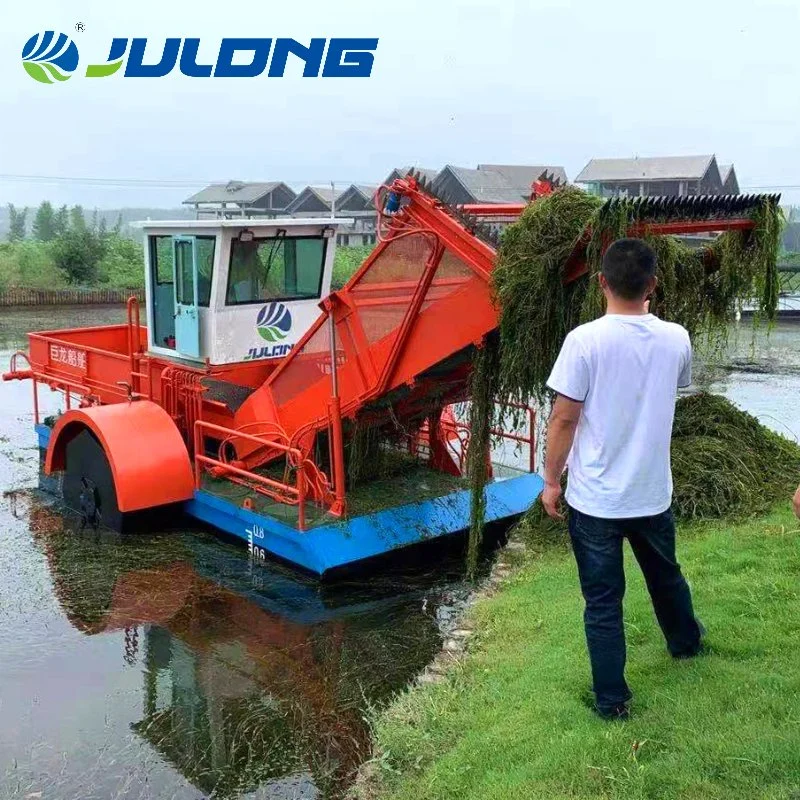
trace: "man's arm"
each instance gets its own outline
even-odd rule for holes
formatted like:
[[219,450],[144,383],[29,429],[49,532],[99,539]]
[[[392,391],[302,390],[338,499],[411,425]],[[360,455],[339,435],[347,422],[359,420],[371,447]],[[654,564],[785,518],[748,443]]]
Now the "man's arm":
[[799,485],[794,495],[793,500],[793,509],[796,516],[800,519],[800,485]]
[[582,409],[583,403],[572,400],[562,395],[557,395],[549,420],[547,432],[547,442],[544,477],[545,485],[541,499],[546,512],[552,519],[565,519],[559,509],[559,502],[561,495],[561,479],[572,444]]

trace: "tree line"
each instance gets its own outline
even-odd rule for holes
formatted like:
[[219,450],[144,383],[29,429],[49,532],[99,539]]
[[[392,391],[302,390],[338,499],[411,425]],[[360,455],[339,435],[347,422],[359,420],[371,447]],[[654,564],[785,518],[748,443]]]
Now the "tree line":
[[119,288],[134,288],[143,285],[142,248],[140,244],[122,235],[122,217],[120,213],[114,226],[109,228],[105,218],[95,209],[88,219],[84,209],[79,205],[68,207],[64,205],[57,209],[48,201],[44,201],[34,211],[28,234],[28,208],[19,208],[9,203],[7,242],[0,245],[0,286],[29,286],[39,288],[60,288],[65,285],[76,286],[105,286]]

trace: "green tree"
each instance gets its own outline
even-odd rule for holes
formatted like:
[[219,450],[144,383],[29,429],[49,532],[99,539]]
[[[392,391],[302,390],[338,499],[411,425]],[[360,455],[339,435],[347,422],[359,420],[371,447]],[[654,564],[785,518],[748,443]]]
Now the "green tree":
[[107,224],[105,216],[102,216],[99,221],[97,231],[99,236],[101,240],[105,240],[108,236]]
[[83,231],[87,229],[83,208],[79,205],[75,205],[70,209],[69,216],[69,229],[75,231]]
[[54,231],[55,229],[55,237],[61,236],[63,234],[68,230],[69,224],[69,213],[66,205],[62,205],[59,209],[55,216]]
[[92,283],[96,280],[98,273],[98,266],[104,254],[104,244],[97,234],[84,226],[80,228],[72,227],[54,242],[53,256],[56,264],[70,284],[87,285]]
[[56,237],[56,215],[50,201],[43,201],[38,208],[35,215],[32,226],[33,239],[44,242],[50,241]]
[[62,206],[56,212],[55,219],[53,223],[53,231],[54,229],[56,239],[62,234],[66,232],[69,227],[69,212],[66,206]]
[[120,236],[122,231],[123,221],[121,212],[119,212],[115,224],[113,228],[113,233],[118,236]]
[[20,241],[26,238],[26,225],[27,207],[18,210],[13,204],[8,203],[9,224],[8,241]]
[[105,240],[104,255],[98,266],[98,278],[100,282],[117,288],[139,288],[144,284],[143,248],[140,243],[128,238],[109,233]]

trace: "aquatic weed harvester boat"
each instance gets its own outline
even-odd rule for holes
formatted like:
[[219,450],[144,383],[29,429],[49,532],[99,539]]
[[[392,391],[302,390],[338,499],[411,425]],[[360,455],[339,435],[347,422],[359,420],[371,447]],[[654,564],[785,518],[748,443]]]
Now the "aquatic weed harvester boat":
[[[413,172],[378,191],[379,243],[343,289],[329,293],[337,226],[347,221],[324,218],[152,222],[144,223],[147,325],[141,325],[137,300],[129,300],[127,324],[29,333],[30,355],[16,354],[4,379],[32,379],[36,428],[48,473],[61,473],[63,499],[90,523],[126,531],[176,508],[246,542],[254,557],[276,556],[318,574],[470,527],[471,492],[465,476],[468,461],[483,463],[486,477],[482,521],[508,521],[528,509],[544,485],[536,471],[533,411],[521,402],[527,424],[496,427],[490,432],[528,451],[527,470],[493,466],[485,432],[475,437],[458,405],[470,399],[475,354],[500,324],[492,284],[502,226],[518,219],[529,204],[451,205]],[[609,199],[594,218],[623,220],[614,233],[644,236],[731,231],[753,234],[760,209],[778,206],[776,195]],[[565,286],[585,277],[596,255],[598,241],[589,224],[575,237],[560,274]],[[64,393],[66,410],[55,419],[40,420],[37,392],[41,384]],[[532,186],[531,204],[543,203],[564,190],[545,175]],[[469,459],[470,441],[479,441],[481,452]]]

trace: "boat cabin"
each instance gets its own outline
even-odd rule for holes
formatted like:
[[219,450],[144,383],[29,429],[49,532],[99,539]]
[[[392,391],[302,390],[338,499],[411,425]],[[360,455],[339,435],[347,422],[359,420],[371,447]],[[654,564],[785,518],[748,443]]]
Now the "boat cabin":
[[144,235],[148,352],[171,359],[205,362],[215,365],[281,358],[287,354],[319,316],[319,301],[330,292],[337,228],[352,224],[351,219],[331,218],[148,221],[138,224]]

